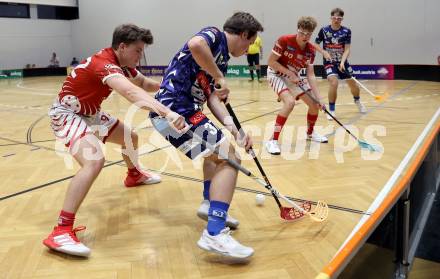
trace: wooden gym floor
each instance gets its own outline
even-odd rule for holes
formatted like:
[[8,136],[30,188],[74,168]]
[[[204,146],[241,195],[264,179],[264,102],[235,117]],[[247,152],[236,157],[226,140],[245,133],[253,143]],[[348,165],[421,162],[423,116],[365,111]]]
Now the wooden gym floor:
[[[305,104],[298,103],[290,117],[281,136],[283,156],[271,156],[264,151],[262,143],[269,138],[274,120],[280,106],[266,82],[260,84],[237,79],[229,81],[231,92],[231,103],[245,128],[253,131],[255,147],[270,180],[281,193],[296,198],[314,201],[325,200],[331,207],[328,221],[316,224],[306,217],[291,224],[280,220],[275,202],[268,195],[263,206],[255,206],[255,193],[266,190],[244,175],[239,175],[238,187],[229,213],[241,221],[239,229],[234,232],[234,237],[255,249],[255,256],[248,262],[237,262],[199,250],[196,243],[206,223],[196,217],[196,211],[202,198],[202,175],[200,162],[193,163],[169,146],[152,128],[143,111],[136,113],[132,125],[138,129],[143,153],[140,159],[144,167],[162,172],[163,183],[126,190],[123,184],[126,170],[116,145],[106,144],[106,165],[92,187],[77,215],[76,225],[86,225],[88,230],[79,234],[80,239],[93,250],[89,260],[48,251],[41,243],[55,224],[68,183],[78,167],[55,141],[49,125],[47,112],[63,81],[63,77],[42,77],[12,80],[0,80],[0,178],[0,278],[274,278],[314,278],[332,258],[438,109],[440,104],[440,83],[413,81],[365,81],[365,85],[378,94],[389,93],[387,100],[379,104],[362,90],[361,96],[369,111],[364,115],[359,114],[346,85],[340,85],[336,116],[364,138],[384,146],[384,153],[374,154],[363,151],[341,130],[321,114],[317,123],[330,138],[329,144],[310,144],[302,139],[306,118]],[[123,120],[130,105],[120,96],[114,92],[104,103],[103,109]],[[244,158],[243,165],[257,175],[258,171],[250,158]],[[326,98],[328,85],[326,81],[318,81],[322,96]],[[376,131],[371,139],[365,131]]]

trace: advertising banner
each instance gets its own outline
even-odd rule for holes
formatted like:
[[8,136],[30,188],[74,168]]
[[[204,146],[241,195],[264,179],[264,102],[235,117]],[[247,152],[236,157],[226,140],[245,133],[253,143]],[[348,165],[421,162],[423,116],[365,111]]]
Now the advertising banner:
[[147,76],[163,76],[167,67],[168,66],[142,66],[137,69],[142,73]]
[[18,70],[0,70],[0,79],[7,79],[18,78],[22,78],[23,76],[23,71],[20,69],[16,69]]
[[394,65],[352,65],[354,76],[359,79],[383,79],[390,80],[394,79]]
[[244,65],[229,65],[228,68],[226,77],[248,77],[250,76],[250,72],[249,71],[248,66]]

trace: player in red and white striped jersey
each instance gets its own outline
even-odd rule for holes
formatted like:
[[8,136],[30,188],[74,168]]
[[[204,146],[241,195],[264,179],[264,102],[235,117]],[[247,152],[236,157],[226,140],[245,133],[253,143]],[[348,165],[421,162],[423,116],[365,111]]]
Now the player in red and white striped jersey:
[[[280,37],[273,48],[268,60],[268,70],[267,77],[270,85],[278,96],[278,101],[282,101],[283,105],[276,119],[273,136],[265,145],[268,152],[278,156],[281,152],[278,142],[279,135],[289,115],[293,110],[296,100],[301,99],[308,106],[307,121],[307,136],[309,140],[320,142],[328,142],[327,138],[318,134],[314,130],[314,126],[317,119],[321,104],[316,104],[308,94],[312,95],[316,100],[321,100],[316,81],[313,66],[315,55],[315,50],[309,41],[312,34],[317,24],[315,19],[311,17],[301,17],[298,22],[298,33],[294,35],[285,35]],[[302,69],[306,70],[307,78],[300,77],[299,73]]]
[[[51,119],[51,126],[57,138],[63,141],[81,167],[72,179],[68,188],[57,225],[52,232],[43,242],[49,248],[72,255],[85,256],[90,255],[90,249],[80,242],[75,234],[85,227],[73,228],[75,215],[80,205],[103,166],[105,160],[100,144],[107,141],[121,145],[124,152],[122,156],[128,168],[127,176],[124,182],[127,187],[156,183],[160,182],[160,176],[138,169],[137,151],[138,143],[137,134],[117,119],[101,110],[101,103],[115,90],[132,103],[144,109],[153,111],[159,115],[166,118],[176,130],[181,131],[186,127],[185,119],[148,95],[147,91],[157,91],[160,83],[145,77],[135,69],[142,55],[146,44],[152,44],[153,38],[150,31],[132,24],[126,24],[117,27],[113,34],[112,47],[104,49],[77,65],[66,79],[58,96],[49,112]],[[131,141],[130,145],[125,139]]]

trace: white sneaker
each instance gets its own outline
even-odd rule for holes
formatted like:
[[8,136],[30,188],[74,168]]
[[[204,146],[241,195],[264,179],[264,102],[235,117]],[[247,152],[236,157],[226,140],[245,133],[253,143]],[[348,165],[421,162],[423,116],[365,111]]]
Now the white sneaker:
[[202,249],[220,254],[226,256],[242,259],[247,258],[253,255],[254,251],[251,247],[246,247],[241,244],[231,236],[231,232],[229,228],[224,228],[219,234],[215,236],[211,236],[206,229],[203,232],[201,238],[197,241],[198,246]]
[[318,132],[313,131],[311,135],[307,135],[307,139],[311,141],[322,143],[326,143],[328,142],[328,138],[317,133]]
[[47,238],[43,240],[43,244],[47,246],[48,248],[64,253],[77,256],[88,257],[91,252],[90,248],[89,248],[79,241],[76,235],[76,232],[83,230],[86,228],[83,226],[73,229],[70,227],[65,228],[61,226],[56,226],[51,233]]
[[134,174],[130,174],[130,172],[127,172],[127,176],[125,180],[124,181],[125,186],[128,187],[134,187],[142,185],[146,185],[155,184],[161,182],[161,176],[158,175],[154,173],[150,172],[142,171],[144,172],[137,172]]
[[354,102],[356,103],[355,104],[357,105],[359,112],[363,114],[366,113],[367,113],[367,109],[364,104],[363,104],[358,100]]
[[329,114],[326,113],[326,116],[329,121],[331,121],[334,119],[328,114],[334,115],[332,116],[336,117],[336,112],[334,111],[328,110]]
[[[209,200],[203,200],[197,212],[197,216],[202,219],[206,221],[208,221],[208,213],[210,205],[210,204]],[[239,225],[239,221],[228,214],[227,217],[226,222],[226,226],[232,229],[237,229],[237,228]]]
[[265,146],[268,153],[272,154],[273,155],[279,155],[281,152],[279,145],[277,140],[271,140],[267,142],[266,142]]

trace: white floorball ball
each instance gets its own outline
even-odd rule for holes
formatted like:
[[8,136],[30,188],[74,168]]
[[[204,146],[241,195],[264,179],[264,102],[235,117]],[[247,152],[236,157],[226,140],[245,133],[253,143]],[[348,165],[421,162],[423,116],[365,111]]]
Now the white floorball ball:
[[257,194],[255,200],[256,200],[256,204],[260,206],[264,204],[265,198],[266,197],[262,194]]

